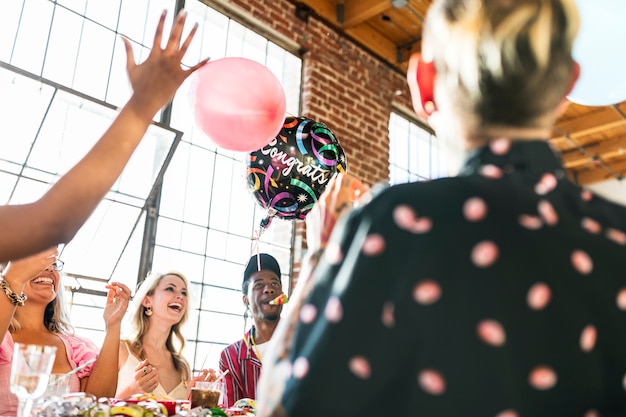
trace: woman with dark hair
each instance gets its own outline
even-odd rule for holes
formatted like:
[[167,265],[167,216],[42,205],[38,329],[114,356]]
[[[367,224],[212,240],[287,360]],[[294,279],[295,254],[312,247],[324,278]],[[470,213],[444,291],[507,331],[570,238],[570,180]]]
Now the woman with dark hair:
[[3,272],[3,279],[22,290],[23,295],[16,306],[9,297],[0,297],[0,308],[3,312],[0,330],[4,336],[0,348],[0,415],[12,416],[17,414],[17,397],[9,390],[13,343],[22,343],[55,346],[57,351],[52,373],[66,373],[76,368],[82,368],[70,377],[70,392],[87,392],[100,397],[114,397],[117,380],[115,364],[118,360],[121,321],[127,309],[131,291],[123,284],[114,282],[106,286],[109,291],[103,316],[106,324],[106,332],[102,349],[98,349],[90,340],[74,335],[72,327],[68,319],[63,298],[64,291],[60,274],[63,264],[57,257],[59,252],[56,247],[33,256],[9,263]]

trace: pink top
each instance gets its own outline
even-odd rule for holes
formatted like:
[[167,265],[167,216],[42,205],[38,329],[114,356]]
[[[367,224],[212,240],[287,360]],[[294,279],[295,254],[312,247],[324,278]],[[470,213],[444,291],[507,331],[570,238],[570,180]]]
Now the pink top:
[[[13,348],[14,342],[10,333],[8,331],[0,344],[0,416],[16,416],[18,399],[10,390],[10,383],[11,363],[13,355]],[[64,334],[57,334],[65,345],[67,358],[71,367],[74,368],[87,361],[98,357],[99,350],[94,343],[89,340],[74,335]],[[70,392],[80,392],[80,379],[89,376],[93,367],[93,363],[82,369],[70,377]]]

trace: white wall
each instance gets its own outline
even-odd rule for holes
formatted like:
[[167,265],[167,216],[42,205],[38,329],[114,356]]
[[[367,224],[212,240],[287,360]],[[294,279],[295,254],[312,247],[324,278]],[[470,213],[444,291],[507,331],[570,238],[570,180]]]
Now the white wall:
[[597,194],[607,199],[622,205],[626,206],[626,180],[619,181],[617,180],[611,180],[593,184],[585,187]]

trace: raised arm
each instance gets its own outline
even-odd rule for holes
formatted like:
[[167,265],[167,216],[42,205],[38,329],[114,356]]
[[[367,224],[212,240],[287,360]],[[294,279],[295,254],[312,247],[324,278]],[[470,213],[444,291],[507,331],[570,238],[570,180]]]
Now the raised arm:
[[181,40],[187,12],[182,11],[177,17],[165,47],[160,47],[166,13],[162,13],[156,32],[152,49],[146,61],[139,65],[136,63],[130,42],[123,38],[127,55],[127,72],[134,92],[111,125],[92,149],[39,200],[31,204],[0,206],[0,262],[21,258],[58,244],[70,241],[117,179],[144,135],[156,112],[170,101],[181,84],[190,74],[205,64],[207,59],[188,69],[181,68],[181,61],[197,29],[197,24],[185,39]]
[[106,334],[98,358],[95,363],[90,375],[85,382],[84,391],[94,394],[98,397],[115,397],[117,387],[118,375],[118,368],[120,345],[121,323],[128,306],[131,295],[130,289],[122,283],[114,282],[107,286],[108,291],[107,300],[103,315],[106,327]]

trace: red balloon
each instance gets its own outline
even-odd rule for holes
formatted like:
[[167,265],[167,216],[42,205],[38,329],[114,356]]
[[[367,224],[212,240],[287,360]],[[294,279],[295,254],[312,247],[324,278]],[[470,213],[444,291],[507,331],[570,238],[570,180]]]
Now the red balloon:
[[194,102],[196,122],[215,144],[222,148],[233,151],[248,152],[258,149],[268,144],[282,128],[286,110],[286,100],[283,87],[271,71],[263,65],[253,60],[237,57],[230,57],[211,61],[197,71],[195,87],[192,91]]

